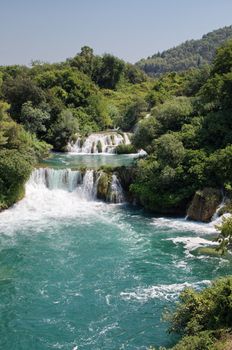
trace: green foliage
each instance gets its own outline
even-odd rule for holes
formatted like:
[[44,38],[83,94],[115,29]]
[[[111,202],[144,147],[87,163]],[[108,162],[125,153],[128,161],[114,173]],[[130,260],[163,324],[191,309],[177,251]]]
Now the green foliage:
[[140,119],[144,116],[146,111],[147,111],[147,102],[142,99],[138,99],[130,105],[128,107],[120,123],[120,127],[125,131],[129,131],[132,130],[138,121]]
[[47,136],[47,140],[53,144],[55,150],[60,150],[64,151],[67,149],[65,148],[69,141],[75,133],[79,131],[79,123],[74,117],[71,111],[67,109],[64,109],[59,115],[56,122],[52,126],[50,130],[48,130]]
[[123,61],[110,54],[105,54],[102,59],[100,68],[94,80],[96,81],[98,85],[102,88],[115,89],[121,78],[123,73],[124,67],[125,65]]
[[199,332],[199,334],[192,336],[187,336],[182,339],[177,345],[172,348],[172,350],[217,350],[217,348],[215,345],[215,340],[216,340],[214,336],[211,332],[205,331],[203,332]]
[[6,100],[10,105],[10,113],[13,118],[17,121],[19,121],[21,113],[21,109],[23,104],[29,101],[35,106],[46,100],[45,98],[43,90],[37,86],[37,84],[28,76],[23,75],[19,75],[14,78],[8,78],[3,81],[3,94]]
[[157,120],[157,119],[151,116],[149,116],[139,121],[135,130],[132,141],[134,145],[137,149],[141,149],[142,148],[149,152],[151,149],[151,144],[153,140],[159,136],[160,136],[161,132],[160,130],[161,128],[160,124]]
[[22,105],[20,121],[24,126],[26,130],[31,132],[32,133],[39,134],[40,132],[44,132],[47,130],[46,129],[45,125],[46,121],[50,119],[50,114],[45,110],[40,109],[42,108],[34,108],[31,101],[28,101]]
[[129,154],[136,153],[136,151],[135,147],[131,144],[121,144],[117,146],[116,149],[116,153],[119,154]]
[[6,150],[0,150],[0,210],[6,208],[10,206],[15,202],[23,197],[24,193],[24,185],[29,176],[32,169],[30,162],[28,162],[27,158],[22,155],[22,153],[14,149]]
[[219,244],[218,250],[223,254],[225,254],[228,248],[231,248],[232,242],[232,216],[228,216],[230,217],[223,217],[222,219],[222,223],[218,225],[215,226],[218,231],[219,231],[219,236],[218,234],[217,240]]
[[190,288],[185,289],[179,296],[180,301],[177,305],[175,312],[171,315],[170,319],[171,323],[170,332],[174,332],[186,335],[197,335],[199,332],[209,330],[216,330],[222,328],[228,328],[232,327],[232,277],[217,279],[212,285],[198,292]]
[[215,281],[208,287],[199,292],[191,288],[187,288],[180,294],[179,299],[174,312],[170,312],[165,315],[165,318],[169,320],[171,325],[169,331],[182,335],[182,338],[171,350],[224,350],[231,343],[232,317],[232,278],[230,275],[229,277],[221,278]]
[[[72,137],[70,130],[70,118],[60,118],[62,111],[67,109],[72,112],[73,118],[77,120],[79,132],[84,135],[93,132],[104,130],[113,126],[118,127],[127,111],[127,106],[133,104],[137,97],[145,97],[149,87],[146,83],[147,77],[138,67],[128,64],[114,56],[107,54],[100,56],[95,55],[90,47],[84,46],[79,54],[63,63],[51,64],[40,62],[33,62],[32,68],[20,66],[0,67],[0,80],[3,98],[10,104],[10,115],[16,121],[24,125],[27,130],[36,134],[39,138],[52,144],[54,148],[61,151],[65,149],[68,135]],[[62,128],[60,138],[57,130],[58,126]],[[69,125],[65,127],[65,119]]]
[[[135,149],[145,149],[148,153],[147,159],[138,162],[137,170],[131,189],[136,197],[146,208],[158,211],[175,213],[184,213],[187,206],[195,191],[205,186],[220,187],[231,184],[232,158],[231,148],[232,138],[231,112],[232,74],[232,46],[229,42],[219,49],[211,68],[199,61],[195,68],[181,73],[170,72],[157,79],[148,79],[140,69],[111,55],[98,56],[94,54],[92,49],[86,46],[82,48],[79,54],[63,63],[58,64],[36,63],[30,68],[20,66],[0,67],[0,76],[2,95],[12,106],[0,106],[0,117],[3,110],[9,109],[12,118],[23,125],[25,129],[36,135],[39,139],[50,143],[56,150],[65,151],[67,143],[78,133],[81,137],[93,132],[102,131],[112,127],[134,132],[132,139],[133,146],[119,146],[117,152],[131,152]],[[28,133],[22,132],[20,137],[18,127],[11,122],[6,131],[0,130],[0,146],[9,149],[18,149],[18,144],[27,144]],[[213,52],[218,43],[224,40],[226,35],[231,32],[231,27],[204,37],[203,50],[208,57],[207,62],[213,57]],[[33,151],[27,154],[46,152],[46,144],[38,142],[34,137],[30,136]],[[179,64],[185,55],[177,48]],[[159,61],[168,58],[166,53],[158,56]],[[193,43],[189,42],[186,47],[191,51]],[[210,40],[210,48],[206,46]]]
[[217,51],[217,54],[214,61],[214,64],[212,72],[214,74],[225,74],[231,72],[232,60],[232,41],[230,41],[220,47]]
[[192,111],[193,111],[191,102],[189,98],[185,97],[177,97],[171,100],[168,100],[161,105],[159,105],[152,110],[152,115],[159,121],[162,126],[164,130],[170,130],[175,131],[180,129],[183,124],[189,121],[190,121]]
[[35,136],[32,135],[25,131],[23,127],[10,119],[6,112],[9,107],[7,104],[0,102],[0,181],[0,210],[7,208],[23,197],[24,193],[24,185],[30,174],[33,166],[37,159],[47,156],[50,149],[50,146],[43,142],[38,141]]
[[[191,40],[184,43],[178,46],[173,48],[154,55],[145,59],[140,60],[137,64],[137,66],[144,70],[148,74],[152,76],[157,76],[164,73],[173,71],[178,72],[186,70],[194,67],[196,68],[204,66],[204,65],[212,62],[216,49],[222,45],[225,41],[232,38],[232,26],[228,26],[221,29],[216,30],[205,35],[199,40]],[[220,63],[218,66],[218,71],[221,73],[220,67]],[[222,61],[219,54],[218,62]],[[222,53],[223,60],[228,61],[230,60],[225,59]]]
[[[172,212],[177,213],[184,212],[187,204],[193,196],[196,190],[206,187],[222,188],[231,183],[232,161],[232,151],[231,147],[232,139],[232,121],[231,117],[232,109],[231,99],[232,73],[232,65],[231,61],[232,53],[232,45],[229,41],[219,50],[212,67],[210,74],[206,73],[202,81],[196,73],[192,71],[183,75],[176,88],[173,81],[178,81],[177,76],[168,75],[162,78],[155,85],[154,92],[166,91],[166,100],[155,101],[156,105],[152,110],[152,116],[141,120],[137,125],[133,141],[134,145],[145,149],[150,154],[143,162],[139,162],[137,175],[131,189],[140,202],[148,208],[160,212]],[[195,93],[195,97],[177,96],[181,90],[183,94]],[[170,91],[167,87],[165,79],[170,82]],[[170,97],[174,93],[177,97]]]
[[172,134],[164,134],[154,141],[154,150],[157,157],[162,165],[165,166],[168,164],[174,167],[178,166],[178,165],[183,159],[185,154],[185,150],[181,141],[180,141]]

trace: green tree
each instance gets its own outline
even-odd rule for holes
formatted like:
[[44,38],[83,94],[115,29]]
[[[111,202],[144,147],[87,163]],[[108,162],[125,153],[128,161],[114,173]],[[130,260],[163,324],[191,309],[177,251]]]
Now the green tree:
[[48,131],[47,138],[48,142],[50,142],[53,146],[55,150],[60,151],[65,151],[68,143],[71,139],[72,136],[79,131],[79,126],[78,122],[74,117],[71,111],[71,110],[66,109],[61,112],[57,120]]
[[46,131],[45,123],[50,119],[50,115],[45,109],[45,111],[40,108],[37,108],[33,107],[32,103],[33,102],[29,101],[22,105],[20,121],[24,126],[26,130],[31,132],[32,133],[38,134]]
[[102,59],[100,68],[95,72],[94,82],[95,80],[99,86],[103,88],[114,89],[115,89],[120,80],[121,76],[122,77],[125,65],[123,61],[114,56],[109,54],[105,54]]
[[151,148],[151,145],[154,139],[160,136],[160,124],[157,120],[157,119],[151,116],[147,116],[149,117],[143,119],[139,121],[136,127],[132,141],[134,145],[137,149],[141,149],[142,148],[149,152],[150,152]]
[[165,165],[168,164],[173,166],[174,167],[178,165],[183,159],[185,154],[185,150],[182,142],[177,139],[174,134],[164,134],[154,141],[154,151],[157,157],[161,163]]
[[175,131],[180,129],[182,125],[191,120],[191,115],[193,111],[192,105],[190,99],[186,97],[177,97],[167,101],[163,104],[153,108],[152,114],[160,123],[163,127],[163,131],[167,131],[170,130]]
[[32,102],[34,106],[36,106],[45,101],[45,96],[43,90],[39,88],[33,80],[26,76],[17,76],[13,79],[7,79],[3,84],[3,93],[6,100],[10,105],[10,114],[16,121],[20,119],[22,105],[28,101]]
[[147,105],[146,101],[140,98],[138,98],[138,99],[129,105],[122,119],[120,126],[124,131],[129,131],[133,129],[138,121],[140,119],[144,117],[147,110]]

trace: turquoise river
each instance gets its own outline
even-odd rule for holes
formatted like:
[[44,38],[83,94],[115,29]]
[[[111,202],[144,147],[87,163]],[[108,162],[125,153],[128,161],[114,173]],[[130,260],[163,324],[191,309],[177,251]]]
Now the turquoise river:
[[0,349],[9,350],[38,350],[53,349],[76,350],[91,350],[148,349],[151,345],[168,346],[173,344],[174,338],[167,333],[168,325],[162,321],[162,314],[166,308],[172,309],[181,290],[187,286],[193,286],[199,289],[208,285],[213,278],[231,273],[231,261],[223,258],[201,256],[196,253],[196,248],[205,245],[215,232],[214,225],[189,222],[184,219],[156,217],[147,214],[141,209],[124,204],[108,204],[95,200],[91,172],[78,184],[78,173],[65,174],[66,184],[61,178],[61,170],[55,169],[49,176],[38,170],[33,173],[26,186],[26,197],[12,208],[0,214]]

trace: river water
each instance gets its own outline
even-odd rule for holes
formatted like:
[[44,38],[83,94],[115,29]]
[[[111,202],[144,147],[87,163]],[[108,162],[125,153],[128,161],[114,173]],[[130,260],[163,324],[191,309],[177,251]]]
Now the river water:
[[144,213],[141,209],[121,204],[107,204],[95,200],[93,196],[86,195],[86,188],[81,185],[76,187],[48,186],[34,177],[27,184],[25,198],[12,208],[0,214],[0,348],[6,350],[43,350],[47,349],[90,350],[147,349],[150,345],[165,346],[173,344],[173,338],[166,333],[168,325],[161,320],[164,309],[173,307],[181,290],[187,286],[193,286],[199,289],[209,284],[211,280],[218,276],[231,274],[231,261],[223,258],[207,257],[196,254],[195,248],[205,245],[215,232],[213,224],[202,224],[190,222],[183,219],[155,217]]

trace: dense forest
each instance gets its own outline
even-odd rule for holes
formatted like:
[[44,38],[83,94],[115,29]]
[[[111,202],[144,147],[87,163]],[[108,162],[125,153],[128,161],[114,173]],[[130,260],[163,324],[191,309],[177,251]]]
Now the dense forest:
[[227,40],[232,38],[232,26],[228,26],[211,32],[205,35],[199,40],[191,40],[187,41],[182,44],[168,50],[155,54],[148,58],[140,60],[136,65],[139,67],[151,76],[158,76],[164,73],[171,72],[180,72],[192,68],[198,68],[211,63],[214,57],[216,49],[220,46]]

